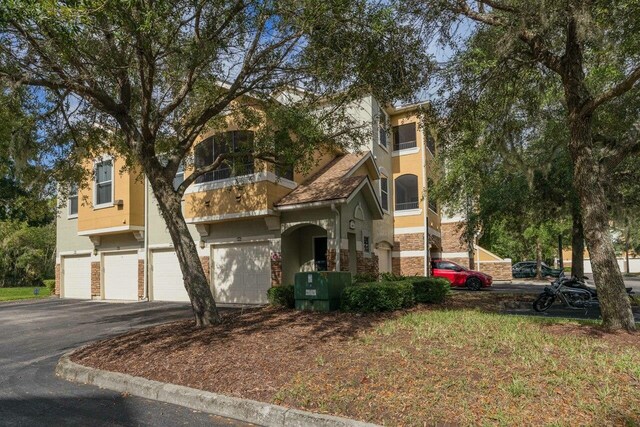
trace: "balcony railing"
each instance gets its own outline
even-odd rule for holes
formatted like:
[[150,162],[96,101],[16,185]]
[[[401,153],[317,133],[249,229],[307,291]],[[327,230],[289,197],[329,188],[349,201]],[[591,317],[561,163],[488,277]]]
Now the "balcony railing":
[[410,201],[412,202],[408,202],[396,203],[395,208],[396,211],[406,210],[417,209],[419,208],[419,201]]
[[214,181],[218,181],[235,177],[250,175],[254,173],[254,164],[252,161],[251,163],[239,164],[234,165],[234,167],[226,166],[221,167],[213,172],[209,172],[205,174],[200,176],[196,181],[197,183],[201,183]]
[[398,151],[413,148],[417,146],[416,141],[414,140],[412,141],[408,141],[398,142],[394,143],[394,151]]

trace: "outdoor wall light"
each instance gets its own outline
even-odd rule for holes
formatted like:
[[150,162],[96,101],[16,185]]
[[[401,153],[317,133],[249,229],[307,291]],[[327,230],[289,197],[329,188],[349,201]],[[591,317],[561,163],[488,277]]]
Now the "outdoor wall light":
[[206,248],[205,247],[205,242],[204,240],[200,240],[199,243],[199,247],[202,249]]

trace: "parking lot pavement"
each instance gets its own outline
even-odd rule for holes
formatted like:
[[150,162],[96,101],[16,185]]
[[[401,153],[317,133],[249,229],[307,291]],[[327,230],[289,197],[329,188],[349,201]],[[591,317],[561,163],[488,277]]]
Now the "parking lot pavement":
[[178,406],[121,394],[91,386],[72,383],[57,378],[54,374],[54,369],[61,355],[77,347],[92,341],[123,333],[132,329],[190,317],[190,306],[186,304],[162,303],[108,303],[51,298],[17,303],[0,303],[0,378],[0,425],[5,426],[171,426],[237,426],[246,424],[202,413]]

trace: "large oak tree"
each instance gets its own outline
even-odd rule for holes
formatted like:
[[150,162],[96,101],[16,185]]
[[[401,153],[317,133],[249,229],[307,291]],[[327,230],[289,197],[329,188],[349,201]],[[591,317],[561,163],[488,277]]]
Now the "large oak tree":
[[[79,164],[84,157],[106,152],[124,157],[129,165],[139,167],[149,181],[177,253],[197,325],[207,325],[220,321],[215,303],[181,209],[181,199],[187,187],[201,174],[212,172],[236,156],[247,156],[284,166],[294,163],[300,168],[312,161],[315,150],[328,144],[335,147],[356,146],[366,133],[347,114],[348,103],[371,91],[383,102],[410,97],[426,69],[419,65],[417,44],[387,6],[361,0],[333,0],[322,2],[311,0],[60,0],[56,1],[6,0],[0,6],[0,78],[5,85],[32,87],[48,114],[45,128],[55,144],[60,167]],[[181,164],[188,163],[195,144],[202,133],[222,128],[227,115],[251,128],[262,125],[252,144],[238,152],[218,155],[210,165],[193,165],[193,171],[176,190],[172,182]],[[300,88],[287,104],[277,103],[272,96],[295,87]],[[261,113],[245,107],[247,98]],[[58,178],[65,179],[70,174],[60,173]]]
[[483,37],[494,42],[483,66],[476,67],[474,72],[451,79],[442,94],[462,101],[483,91],[485,85],[511,81],[522,72],[535,72],[542,78],[561,86],[568,137],[565,144],[573,165],[573,180],[579,199],[586,244],[590,254],[594,278],[598,290],[604,326],[610,329],[636,330],[635,324],[610,235],[606,188],[613,171],[625,158],[640,152],[640,141],[632,127],[628,138],[599,138],[595,124],[605,108],[625,112],[625,105],[640,92],[640,19],[640,3],[633,1],[585,0],[540,1],[504,0],[411,0],[402,5],[428,37],[439,34],[442,42],[454,50],[453,64],[460,54],[470,53],[474,41]]

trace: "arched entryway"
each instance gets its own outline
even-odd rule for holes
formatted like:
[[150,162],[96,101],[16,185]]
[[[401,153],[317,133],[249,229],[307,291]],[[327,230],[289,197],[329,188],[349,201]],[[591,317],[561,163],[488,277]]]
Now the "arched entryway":
[[297,224],[284,231],[281,238],[282,268],[283,284],[293,284],[295,273],[302,271],[327,271],[329,268],[327,256],[328,248],[328,234],[326,229],[314,224]]

